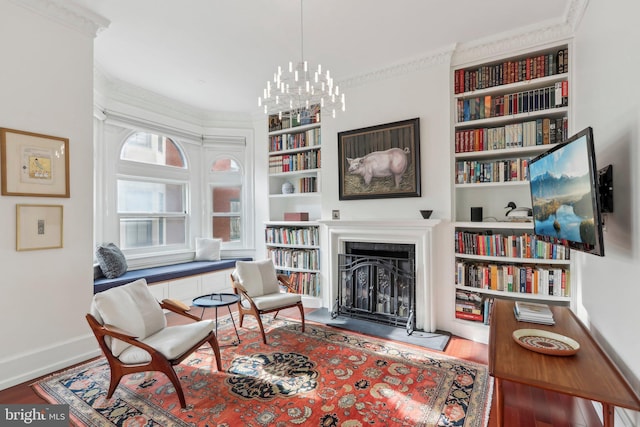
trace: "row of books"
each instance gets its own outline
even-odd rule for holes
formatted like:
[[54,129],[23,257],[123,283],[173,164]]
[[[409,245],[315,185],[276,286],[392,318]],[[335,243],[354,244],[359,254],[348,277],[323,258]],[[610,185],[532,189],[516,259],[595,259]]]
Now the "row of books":
[[311,193],[316,192],[318,191],[317,184],[317,178],[315,177],[304,177],[299,179],[298,188],[300,193]]
[[317,227],[302,227],[298,228],[290,227],[265,227],[265,239],[267,244],[307,245],[313,246],[319,244],[319,233]]
[[496,117],[500,117],[537,111],[548,110],[554,108],[563,107],[568,105],[568,81],[558,82],[551,86],[509,94],[501,95],[489,95],[459,99],[457,101],[457,123]]
[[454,234],[455,238],[455,249],[456,253],[461,254],[503,257],[510,257],[534,259],[545,259],[570,260],[570,249],[566,246],[541,240],[534,235],[526,233],[519,235],[490,234],[456,230]]
[[459,184],[509,182],[514,181],[527,181],[529,178],[528,164],[529,158],[517,158],[515,159],[505,159],[490,161],[479,161],[473,160],[456,162],[456,170],[455,183]]
[[507,61],[490,65],[485,65],[475,68],[459,69],[454,71],[454,90],[456,94],[529,80],[568,72],[569,64],[568,49],[564,48],[556,51],[544,54],[539,54],[517,60]]
[[535,266],[508,264],[486,263],[480,263],[464,261],[457,261],[456,266],[456,285],[508,292],[570,297],[569,269],[550,266]]
[[476,292],[460,290],[456,290],[455,311],[455,317],[459,319],[480,322],[489,325],[491,306],[493,302],[493,298],[489,298]]
[[565,140],[568,136],[568,120],[566,116],[556,118],[543,118],[491,128],[480,128],[457,130],[455,134],[455,153],[486,151],[500,149],[524,147],[552,144]]
[[288,134],[283,134],[270,136],[269,141],[270,141],[269,152],[276,152],[284,150],[289,150],[313,146],[320,145],[321,143],[321,128],[314,128],[303,132]]
[[271,247],[267,249],[268,257],[273,260],[275,265],[282,267],[299,269],[318,270],[319,268],[319,251],[316,249],[297,249],[277,248]]
[[276,131],[293,127],[320,122],[320,114],[321,110],[319,104],[315,104],[306,109],[288,111],[282,115],[276,114],[269,115],[268,120],[268,126],[269,132]]
[[317,297],[320,296],[320,278],[317,273],[305,272],[292,272],[278,271],[278,274],[284,274],[288,276],[290,281],[293,286],[296,293]]
[[269,156],[269,173],[276,173],[296,171],[306,170],[320,168],[321,166],[321,154],[320,150],[313,150],[296,153]]

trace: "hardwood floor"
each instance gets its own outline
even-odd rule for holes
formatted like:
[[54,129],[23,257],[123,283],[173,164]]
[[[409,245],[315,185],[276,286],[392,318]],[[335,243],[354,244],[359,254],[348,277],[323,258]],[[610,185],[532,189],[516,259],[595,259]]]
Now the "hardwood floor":
[[[589,401],[513,383],[505,382],[503,386],[505,397],[504,427],[589,427],[602,426],[595,410]],[[488,359],[488,353],[486,345],[453,336],[443,353],[455,357],[487,365]],[[0,391],[0,404],[14,404],[47,403],[32,391],[30,385],[34,380]],[[300,318],[296,308],[283,311],[278,315],[294,318]],[[495,412],[495,399],[492,407],[488,427],[497,427]],[[177,322],[177,318],[169,314],[168,319],[169,323]],[[206,310],[205,317],[212,316],[213,310]],[[221,317],[227,310],[219,310]],[[196,314],[199,315],[199,308]]]

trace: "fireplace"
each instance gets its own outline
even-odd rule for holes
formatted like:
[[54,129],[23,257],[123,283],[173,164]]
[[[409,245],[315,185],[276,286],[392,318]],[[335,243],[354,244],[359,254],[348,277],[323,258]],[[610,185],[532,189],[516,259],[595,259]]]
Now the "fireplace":
[[[414,262],[413,267],[409,268],[413,273],[415,286],[409,307],[413,307],[413,328],[419,331],[434,332],[436,324],[435,320],[433,274],[433,257],[432,240],[435,227],[440,224],[440,220],[429,219],[411,220],[397,220],[321,220],[322,230],[321,239],[327,249],[320,252],[323,277],[323,304],[333,313],[338,310],[336,303],[340,298],[338,293],[347,291],[341,289],[341,265],[345,264],[340,255],[354,255],[347,252],[347,248],[356,242],[370,244],[408,245],[412,247]],[[406,327],[404,309],[405,304],[401,304],[403,309],[397,309],[399,315],[398,326]],[[382,254],[391,258],[403,258],[399,253]],[[397,298],[403,292],[397,291],[393,307],[397,307]],[[371,253],[362,253],[362,248],[356,248],[360,255],[371,256]],[[391,303],[391,294],[389,294],[389,311],[393,311]],[[410,309],[406,320],[408,323],[411,317]],[[376,247],[388,252],[388,248]],[[377,310],[377,303],[373,311]],[[402,283],[401,288],[406,289]]]
[[345,316],[372,321],[405,328],[409,335],[413,332],[415,325],[415,245],[377,242],[344,242],[344,253],[339,254],[339,272],[338,293],[332,312],[332,317]]

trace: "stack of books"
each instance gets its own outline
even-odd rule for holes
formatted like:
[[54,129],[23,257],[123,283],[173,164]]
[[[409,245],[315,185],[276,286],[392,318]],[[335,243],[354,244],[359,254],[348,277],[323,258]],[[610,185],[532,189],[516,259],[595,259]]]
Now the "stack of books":
[[482,295],[476,292],[456,290],[456,307],[455,318],[480,322],[484,322],[484,303]]
[[555,323],[552,312],[548,305],[539,303],[516,301],[514,307],[514,312],[515,316],[518,321],[535,323],[549,325],[554,325]]

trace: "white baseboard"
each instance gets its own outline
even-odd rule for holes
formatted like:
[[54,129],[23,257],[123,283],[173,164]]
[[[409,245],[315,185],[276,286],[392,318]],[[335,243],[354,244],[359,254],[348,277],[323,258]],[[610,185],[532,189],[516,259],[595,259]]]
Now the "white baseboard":
[[8,359],[0,360],[0,390],[5,389],[66,368],[73,365],[90,359],[100,355],[100,350],[93,334],[87,334],[47,347],[40,348],[31,352],[15,355]]

